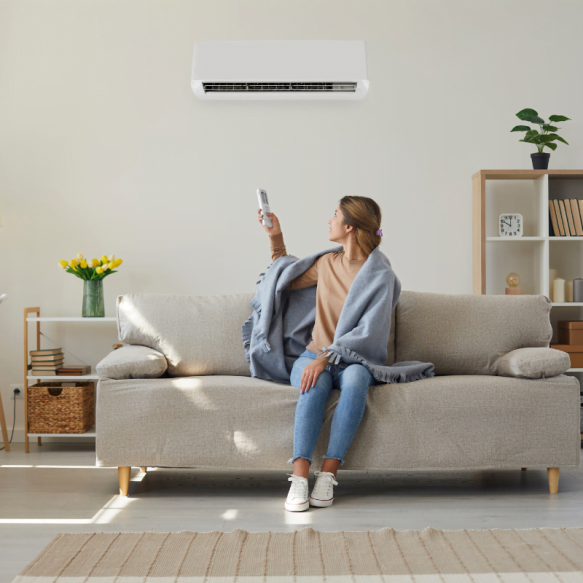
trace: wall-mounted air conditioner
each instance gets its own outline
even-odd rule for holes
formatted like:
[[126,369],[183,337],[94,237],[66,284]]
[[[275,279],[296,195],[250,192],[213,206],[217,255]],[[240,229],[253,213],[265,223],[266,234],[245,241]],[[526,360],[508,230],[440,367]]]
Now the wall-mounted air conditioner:
[[369,85],[364,41],[199,41],[195,43],[192,72],[192,88],[196,96],[201,99],[338,99],[349,100],[362,99],[367,92]]

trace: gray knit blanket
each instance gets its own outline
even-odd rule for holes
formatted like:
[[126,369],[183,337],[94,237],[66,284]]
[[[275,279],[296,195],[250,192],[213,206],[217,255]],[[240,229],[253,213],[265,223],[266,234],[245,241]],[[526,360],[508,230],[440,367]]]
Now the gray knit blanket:
[[[252,377],[289,384],[293,364],[311,341],[316,312],[316,286],[295,290],[284,290],[292,281],[303,273],[323,254],[342,251],[343,246],[318,252],[300,259],[291,255],[282,256],[270,265],[259,281],[256,294],[250,303],[254,311],[242,327],[242,338]],[[337,325],[333,342],[330,346],[324,348],[331,364],[339,362],[340,357],[348,364],[362,364],[373,376],[376,384],[409,382],[434,376],[434,364],[417,361],[405,361],[386,366],[392,312],[395,308],[401,291],[401,284],[388,259],[377,246],[369,255],[351,285]]]

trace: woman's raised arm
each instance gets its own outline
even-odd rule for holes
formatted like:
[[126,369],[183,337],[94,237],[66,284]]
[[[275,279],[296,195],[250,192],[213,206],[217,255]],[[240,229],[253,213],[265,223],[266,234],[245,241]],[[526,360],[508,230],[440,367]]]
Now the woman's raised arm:
[[[287,255],[280,224],[277,216],[272,213],[266,213],[272,219],[272,228],[262,225],[265,231],[269,234],[272,262],[276,261],[280,257]],[[293,280],[286,288],[287,290],[300,289],[312,286],[317,284],[318,276],[318,263],[321,257],[319,257],[310,268],[309,268],[302,274]],[[263,217],[261,209],[258,209],[258,221],[262,224]]]

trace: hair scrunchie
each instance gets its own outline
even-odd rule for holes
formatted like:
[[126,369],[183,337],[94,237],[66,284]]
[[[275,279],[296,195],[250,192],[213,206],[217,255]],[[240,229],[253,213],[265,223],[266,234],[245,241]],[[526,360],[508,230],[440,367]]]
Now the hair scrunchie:
[[380,229],[377,229],[376,234],[377,235],[382,237],[383,235],[382,229],[378,228]]

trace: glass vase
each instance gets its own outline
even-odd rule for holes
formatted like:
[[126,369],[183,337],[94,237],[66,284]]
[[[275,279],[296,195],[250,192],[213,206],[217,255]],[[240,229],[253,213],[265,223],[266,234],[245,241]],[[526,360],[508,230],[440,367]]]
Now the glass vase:
[[83,296],[82,315],[84,317],[105,317],[103,290],[103,280],[84,280]]

